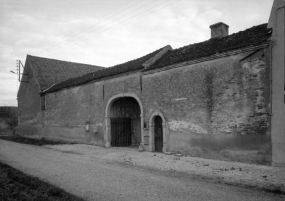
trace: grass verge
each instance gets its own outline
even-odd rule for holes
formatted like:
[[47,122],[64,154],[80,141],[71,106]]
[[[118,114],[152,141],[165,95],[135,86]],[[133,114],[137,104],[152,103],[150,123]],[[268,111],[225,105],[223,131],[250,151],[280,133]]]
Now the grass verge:
[[1,136],[0,134],[0,139],[6,140],[19,143],[28,144],[37,145],[39,146],[44,145],[48,145],[63,144],[67,144],[66,142],[54,141],[50,141],[43,138],[41,139],[37,139],[29,138],[18,135],[13,135]]
[[1,162],[0,163],[0,200],[5,200],[10,201],[14,200],[21,201],[27,200],[32,201],[55,201],[59,200],[64,201],[83,201],[83,199],[70,194],[61,189],[50,184],[42,181],[35,177],[27,175],[22,172],[17,170],[10,166]]

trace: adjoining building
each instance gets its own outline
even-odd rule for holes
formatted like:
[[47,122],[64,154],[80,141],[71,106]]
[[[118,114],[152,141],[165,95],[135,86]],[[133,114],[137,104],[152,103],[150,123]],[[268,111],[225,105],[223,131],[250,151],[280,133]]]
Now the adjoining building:
[[[62,62],[53,60],[28,56],[26,61],[24,74],[18,95],[20,124],[19,131],[21,135],[33,135],[53,139],[59,139],[108,147],[117,146],[136,146],[146,151],[167,152],[178,152],[188,155],[199,157],[263,164],[269,164],[285,166],[285,116],[284,93],[285,84],[284,63],[285,54],[284,49],[284,0],[276,0],[273,5],[269,23],[255,26],[240,32],[228,35],[229,26],[224,23],[217,23],[210,26],[212,39],[173,50],[169,45],[137,59],[111,67],[102,69],[98,67],[92,68],[92,72],[70,77],[55,81],[49,81],[49,73],[59,75],[73,71],[65,62],[67,69],[62,72],[55,71]],[[49,61],[59,62],[44,73],[43,65]]]
[[43,131],[41,125],[43,118],[42,113],[41,102],[40,93],[47,89],[53,85],[61,82],[65,80],[102,69],[102,67],[95,66],[70,62],[44,58],[27,55],[24,71],[21,80],[21,82],[17,96],[18,100],[19,116],[19,132],[24,134],[28,133],[30,135],[41,135]]

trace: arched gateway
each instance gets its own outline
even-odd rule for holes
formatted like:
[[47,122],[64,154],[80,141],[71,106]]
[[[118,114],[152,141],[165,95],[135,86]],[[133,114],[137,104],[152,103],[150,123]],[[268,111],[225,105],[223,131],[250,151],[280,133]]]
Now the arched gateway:
[[144,145],[143,130],[143,108],[141,102],[137,96],[129,93],[124,93],[126,94],[121,94],[114,96],[110,98],[107,104],[105,114],[105,135],[104,137],[106,142],[105,147],[109,147],[114,146],[114,147],[129,146],[135,146]]

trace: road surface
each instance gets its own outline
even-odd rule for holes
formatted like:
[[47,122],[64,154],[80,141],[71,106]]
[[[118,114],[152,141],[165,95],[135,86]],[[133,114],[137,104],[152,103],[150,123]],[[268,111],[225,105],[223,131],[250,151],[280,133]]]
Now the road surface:
[[225,200],[238,201],[243,200],[258,201],[275,200],[273,201],[284,200],[285,196],[276,195],[255,190],[221,184],[210,181],[192,177],[188,174],[175,172],[154,170],[121,163],[107,161],[96,157],[96,154],[92,157],[87,157],[83,154],[74,152],[66,152],[52,149],[45,147],[22,144],[0,140],[0,161],[10,165],[28,174],[38,177],[43,180],[51,183],[71,193],[88,200],[109,200],[145,200],[149,201],[156,200],[191,200],[195,201],[210,200],[216,200],[221,201]]

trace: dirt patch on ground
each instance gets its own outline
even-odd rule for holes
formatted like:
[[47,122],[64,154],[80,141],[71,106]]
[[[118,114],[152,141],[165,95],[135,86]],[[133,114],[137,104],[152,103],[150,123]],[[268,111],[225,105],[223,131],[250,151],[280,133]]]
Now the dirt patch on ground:
[[78,144],[74,145],[46,145],[46,147],[63,152],[73,152],[81,154],[85,157],[94,158],[98,158],[111,161],[115,161],[129,164],[163,170],[184,172],[189,174],[203,177],[213,179],[218,182],[234,185],[256,188],[277,193],[285,194],[285,168],[279,167],[267,166],[226,161],[222,161],[192,157],[180,155],[169,155],[161,153],[143,152],[139,152],[135,149],[121,148],[114,148],[106,149],[106,148],[89,145],[83,145]]

